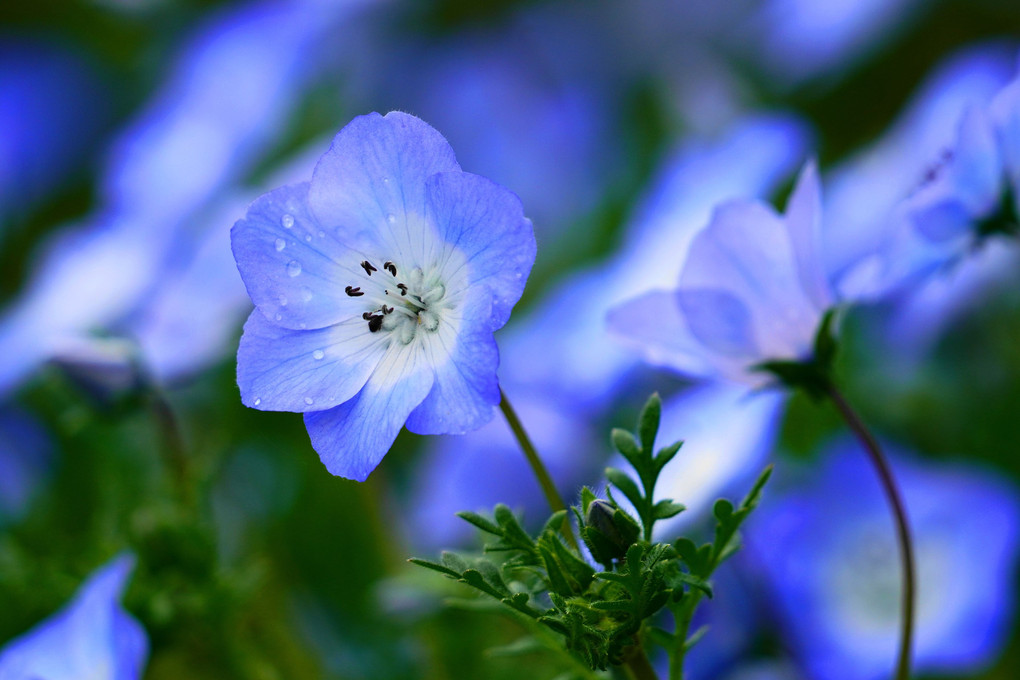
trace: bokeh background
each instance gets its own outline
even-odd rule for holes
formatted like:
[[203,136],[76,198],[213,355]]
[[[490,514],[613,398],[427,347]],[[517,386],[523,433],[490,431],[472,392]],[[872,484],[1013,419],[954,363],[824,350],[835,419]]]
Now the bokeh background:
[[[817,157],[822,171],[825,226],[838,244],[830,268],[868,247],[897,201],[917,186],[952,141],[962,110],[988,101],[1020,68],[1020,9],[1014,0],[386,1],[211,2],[162,0],[10,1],[0,5],[0,647],[64,605],[87,575],[125,550],[137,560],[123,603],[143,625],[152,644],[144,678],[553,678],[566,670],[540,653],[513,658],[485,652],[522,635],[513,622],[442,603],[468,594],[434,574],[415,572],[403,559],[478,544],[451,513],[506,502],[539,521],[542,499],[502,420],[461,439],[402,436],[363,485],[330,476],[311,449],[299,415],[254,412],[242,407],[234,380],[234,351],[250,305],[229,253],[229,228],[263,190],[308,178],[332,136],[356,114],[397,109],[418,115],[446,135],[464,169],[495,179],[520,195],[539,239],[538,258],[524,298],[501,333],[501,381],[568,497],[584,483],[598,485],[609,457],[608,428],[629,425],[652,389],[667,399],[663,436],[687,440],[663,491],[691,507],[668,531],[703,534],[712,498],[739,495],[768,461],[778,468],[742,554],[718,579],[719,598],[705,606],[711,630],[691,655],[690,678],[878,679],[886,676],[895,643],[895,552],[880,496],[831,407],[776,392],[746,397],[644,365],[605,331],[605,310],[637,293],[674,283],[690,238],[726,198],[761,198],[781,208],[802,163]],[[847,315],[838,372],[852,402],[895,451],[923,553],[918,664],[924,676],[1008,679],[1020,676],[1020,644],[1015,623],[1020,454],[1020,243],[992,241],[945,277]]]

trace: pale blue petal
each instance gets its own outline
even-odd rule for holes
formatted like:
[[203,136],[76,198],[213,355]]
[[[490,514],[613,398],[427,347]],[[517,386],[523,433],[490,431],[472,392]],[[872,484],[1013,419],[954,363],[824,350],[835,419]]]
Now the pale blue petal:
[[1011,181],[1014,193],[1020,202],[1020,78],[1016,78],[996,96],[991,105],[991,114],[995,123],[1006,169]]
[[251,298],[260,311],[277,325],[293,329],[322,328],[363,312],[343,290],[357,279],[349,270],[336,263],[348,250],[323,231],[306,207],[309,184],[305,183],[283,187],[265,194],[251,204],[246,217],[235,224],[231,231],[231,245],[237,265]]
[[250,316],[245,325],[238,352],[237,377],[243,403],[250,407],[264,410],[300,412],[325,410],[349,400],[363,387],[385,352],[386,343],[381,334],[372,334],[363,320],[359,318],[321,329],[297,331],[281,328],[268,321],[256,310]]
[[[503,326],[509,318],[511,310],[522,294],[536,254],[536,244],[532,224],[524,215],[522,204],[515,194],[486,178],[462,172],[437,174],[427,180],[426,193],[428,216],[448,245],[461,252],[468,260],[468,286],[486,286],[493,297],[491,312],[491,329],[495,330]],[[452,272],[447,272],[447,280],[453,279]]]
[[610,332],[640,353],[646,361],[654,365],[666,367],[685,374],[699,376],[708,376],[718,372],[711,362],[706,360],[706,348],[692,333],[686,317],[682,312],[676,293],[672,291],[654,291],[617,305],[608,312],[607,321]]
[[355,118],[338,133],[329,149],[316,166],[311,183],[309,198],[311,211],[325,228],[340,240],[354,247],[407,263],[424,261],[425,180],[435,173],[460,170],[452,149],[440,133],[416,117],[400,112],[391,112],[384,116],[374,113]]
[[984,217],[998,206],[1003,186],[1003,159],[992,121],[984,108],[972,107],[965,112],[960,124],[958,141],[949,166],[949,173],[963,202],[972,209],[976,217]]
[[832,305],[833,299],[832,290],[824,267],[822,247],[822,216],[820,183],[816,161],[810,161],[803,168],[789,200],[785,215],[786,222],[796,260],[797,271],[803,290],[816,308],[825,309]]
[[[734,297],[750,315],[755,343],[762,359],[800,359],[809,353],[821,314],[807,296],[798,277],[794,251],[785,222],[763,203],[750,201],[732,201],[717,208],[709,225],[694,238],[680,277],[679,290],[716,290]],[[739,329],[742,323],[737,314],[737,307],[731,302],[720,309],[728,318],[719,318],[719,329],[712,325],[712,310],[707,304],[697,307],[698,317],[688,319],[693,333],[709,342],[731,338],[733,344],[708,348],[728,352],[748,349],[744,336],[722,334],[721,329]],[[681,305],[690,304],[681,298]]]
[[500,399],[499,385],[496,373],[500,357],[489,323],[489,301],[487,295],[475,295],[475,300],[465,312],[459,328],[444,332],[443,326],[433,335],[422,339],[426,361],[434,368],[435,382],[427,397],[410,415],[406,424],[408,430],[420,434],[460,434],[475,430],[491,420]]
[[754,334],[751,315],[744,303],[733,295],[723,291],[708,289],[683,288],[676,292],[677,303],[682,311],[692,334],[710,351],[730,357],[753,359],[760,352]]
[[431,389],[434,379],[432,368],[418,355],[419,350],[413,346],[401,347],[394,344],[364,387],[354,398],[333,409],[305,414],[305,422],[312,444],[329,472],[335,475],[364,482],[391,447],[400,429],[413,409],[419,405]]
[[99,677],[114,680],[139,680],[148,654],[148,644],[144,629],[118,604],[121,594],[133,568],[133,557],[125,555],[93,574],[81,587],[73,600],[62,610],[44,621],[30,631],[10,642],[0,653],[0,679],[23,680],[42,678],[46,680],[78,680],[85,677]]

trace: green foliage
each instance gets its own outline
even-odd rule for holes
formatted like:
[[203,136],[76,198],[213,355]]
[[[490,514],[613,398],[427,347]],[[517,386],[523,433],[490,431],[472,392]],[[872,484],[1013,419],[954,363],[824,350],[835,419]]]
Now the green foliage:
[[[687,635],[690,619],[701,597],[713,595],[710,577],[718,565],[740,547],[739,527],[757,504],[771,470],[767,468],[739,507],[723,499],[713,506],[716,523],[714,540],[701,546],[683,537],[671,543],[650,541],[655,521],[677,515],[684,507],[670,499],[653,502],[654,487],[663,468],[680,450],[680,442],[653,452],[662,407],[658,395],[652,395],[639,416],[636,434],[614,429],[613,441],[633,468],[641,486],[621,470],[607,469],[608,480],[636,507],[640,521],[619,506],[608,491],[605,500],[586,487],[581,490],[579,506],[572,508],[578,531],[593,558],[605,568],[598,572],[563,534],[571,529],[563,511],[552,513],[536,537],[529,534],[506,505],[496,505],[491,518],[468,512],[457,513],[488,537],[482,555],[464,555],[445,551],[438,562],[414,558],[410,561],[469,586],[498,602],[503,611],[523,622],[532,634],[494,652],[501,655],[530,653],[543,647],[566,654],[586,672],[622,665],[648,639],[666,648],[672,657],[671,668],[681,666],[683,654],[705,631]],[[651,625],[651,619],[665,608],[672,610],[677,627],[673,633]]]

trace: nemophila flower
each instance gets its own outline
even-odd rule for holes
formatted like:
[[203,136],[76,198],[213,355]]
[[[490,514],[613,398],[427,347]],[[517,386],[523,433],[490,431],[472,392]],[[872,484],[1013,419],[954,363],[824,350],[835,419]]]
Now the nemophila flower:
[[331,473],[363,481],[386,453],[403,424],[419,434],[464,433],[489,421],[500,398],[496,372],[499,356],[492,333],[504,325],[521,294],[535,256],[534,234],[516,195],[486,179],[461,171],[450,146],[438,132],[414,116],[395,112],[358,117],[342,130],[317,165],[310,182],[277,189],[256,200],[231,232],[237,266],[256,308],[247,321],[238,354],[238,382],[244,403],[252,408],[302,412],[314,447]]
[[[928,180],[903,206],[914,231],[904,237],[910,247],[924,247],[932,251],[931,260],[935,266],[962,257],[969,248],[989,236],[999,233],[1015,234],[1020,232],[1020,78],[1016,78],[999,92],[987,106],[973,105],[962,114],[954,144],[945,151],[940,163],[931,170]],[[919,236],[920,246],[915,245],[914,236]]]
[[[845,440],[831,448],[808,482],[760,507],[746,532],[749,552],[763,568],[785,638],[811,677],[832,680],[874,680],[887,677],[897,651],[897,632],[900,625],[900,576],[897,550],[882,489],[854,443]],[[910,511],[918,578],[914,656],[917,673],[942,675],[975,672],[995,659],[1008,640],[1015,607],[1015,579],[1020,533],[1020,495],[995,473],[960,465],[921,464],[899,453],[891,461]]]
[[690,375],[725,379],[758,386],[770,379],[755,367],[768,361],[798,361],[810,358],[822,317],[835,301],[821,258],[820,192],[816,167],[810,163],[802,172],[783,216],[759,201],[734,200],[717,207],[708,225],[691,240],[675,291],[653,291],[614,307],[608,315],[611,330],[644,353],[649,361]]
[[119,600],[133,568],[133,558],[127,554],[117,558],[91,575],[68,605],[24,634],[10,641],[0,651],[0,680],[138,680],[142,675],[148,654],[148,639],[142,626],[120,605]]

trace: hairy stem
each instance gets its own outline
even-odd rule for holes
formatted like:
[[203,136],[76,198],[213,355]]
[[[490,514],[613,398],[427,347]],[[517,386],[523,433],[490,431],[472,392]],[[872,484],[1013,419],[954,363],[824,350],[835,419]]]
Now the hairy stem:
[[624,661],[624,665],[633,680],[658,680],[658,677],[654,669],[651,665],[641,645],[636,643],[629,651]]
[[892,510],[896,527],[902,569],[901,636],[895,678],[899,680],[908,680],[910,676],[915,603],[916,573],[913,545],[904,502],[888,462],[874,437],[837,388],[830,384],[827,393],[846,423],[863,445],[878,475]]
[[[556,488],[547,469],[542,461],[505,394],[501,389],[501,396],[500,407],[540,486],[552,511],[557,512],[566,509],[566,505]],[[570,545],[577,551],[578,546],[569,522],[569,518],[564,518],[563,535]]]

